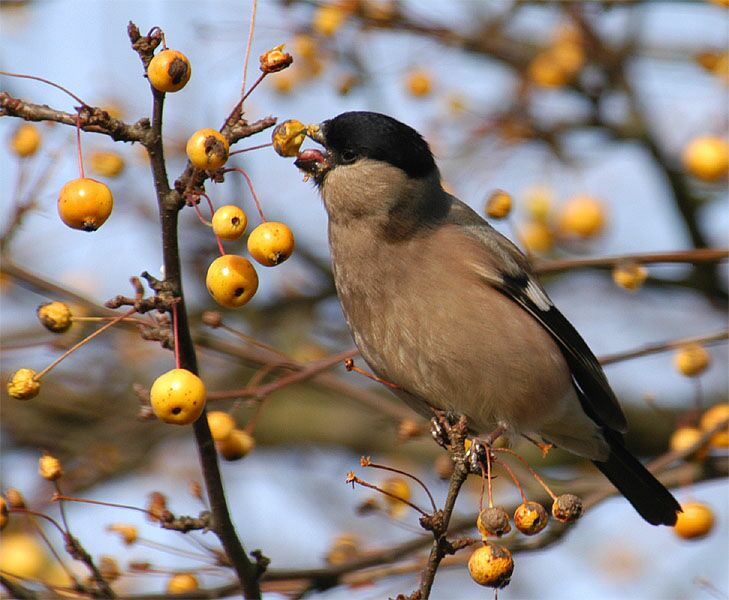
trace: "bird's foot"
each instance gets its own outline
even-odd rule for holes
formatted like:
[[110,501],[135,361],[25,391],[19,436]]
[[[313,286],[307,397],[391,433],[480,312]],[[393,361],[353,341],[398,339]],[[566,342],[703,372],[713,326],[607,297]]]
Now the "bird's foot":
[[490,459],[489,454],[494,443],[507,429],[500,425],[486,436],[481,438],[473,438],[468,446],[465,454],[465,458],[471,472],[479,474],[482,473],[482,466]]
[[454,427],[460,423],[460,416],[450,411],[442,411],[434,409],[435,416],[431,418],[430,422],[431,426],[431,434],[434,440],[442,447],[447,450],[451,445],[452,438],[451,433]]

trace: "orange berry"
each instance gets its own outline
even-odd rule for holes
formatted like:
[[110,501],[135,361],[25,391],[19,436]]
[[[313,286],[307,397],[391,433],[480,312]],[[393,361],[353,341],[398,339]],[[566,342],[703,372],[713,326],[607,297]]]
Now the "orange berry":
[[57,205],[59,215],[64,223],[71,228],[91,232],[96,230],[104,224],[112,212],[113,206],[113,197],[111,191],[105,184],[90,178],[78,178],[65,184],[60,192]]
[[711,362],[711,357],[707,350],[699,344],[695,343],[691,343],[681,347],[674,353],[673,362],[675,369],[685,376],[692,377],[697,376],[707,369]]
[[252,257],[262,265],[270,267],[280,264],[290,257],[294,249],[295,243],[293,233],[284,223],[267,221],[255,228],[249,236],[247,244],[248,250]]
[[199,589],[199,584],[197,579],[192,573],[177,573],[168,580],[166,588],[167,593],[174,594],[188,593]]
[[430,94],[432,87],[432,78],[425,70],[415,70],[408,74],[406,81],[406,89],[413,97],[424,97]]
[[235,421],[230,414],[222,411],[212,411],[207,414],[208,423],[212,436],[215,441],[222,441],[229,437],[235,428]]
[[229,144],[226,138],[219,132],[213,129],[207,128],[203,128],[193,133],[188,140],[186,146],[186,153],[192,165],[198,169],[207,170],[217,170],[225,164],[229,155]]
[[176,368],[165,373],[157,378],[150,389],[150,403],[155,414],[160,420],[167,423],[181,425],[191,424],[198,419],[204,409],[206,400],[206,390],[203,381],[196,375],[189,370]]
[[487,216],[496,219],[502,219],[507,217],[511,211],[512,207],[512,198],[510,194],[502,190],[495,190],[486,201],[485,212]]
[[179,51],[166,49],[154,56],[150,62],[147,71],[147,76],[152,86],[159,91],[164,92],[176,92],[182,89],[186,85],[190,78],[191,74],[191,66],[187,57]]
[[108,151],[98,151],[91,153],[89,158],[90,166],[94,172],[103,177],[113,178],[118,176],[124,170],[125,162],[121,155],[116,152]]
[[212,225],[214,233],[222,239],[229,240],[235,240],[241,237],[247,226],[247,217],[244,211],[236,205],[226,205],[217,209],[213,215],[212,220]]
[[[682,451],[687,448],[692,447],[698,440],[702,434],[700,430],[694,427],[680,427],[673,432],[669,440],[669,447],[671,451]],[[689,457],[698,460],[705,458],[708,452],[708,446],[701,446]]]
[[208,269],[206,277],[206,286],[210,294],[220,305],[230,308],[235,308],[245,305],[255,294],[258,287],[258,276],[252,264],[245,258],[241,256],[228,254],[215,259]]
[[548,514],[542,505],[536,502],[524,502],[516,508],[514,515],[514,523],[516,528],[525,535],[535,535],[544,529],[548,522]]
[[59,301],[54,301],[40,305],[37,309],[37,315],[42,324],[49,330],[55,333],[62,333],[68,330],[72,324],[72,314],[70,309],[67,304]]
[[514,568],[513,558],[509,550],[497,544],[487,542],[482,546],[476,549],[469,558],[468,565],[469,574],[474,581],[480,585],[495,588],[502,588],[508,585]]
[[9,395],[14,398],[22,400],[27,400],[36,397],[40,390],[40,381],[35,379],[36,374],[34,370],[26,368],[21,368],[13,374],[7,384],[7,390]]
[[567,236],[583,238],[593,237],[603,230],[606,218],[604,205],[601,201],[593,197],[585,195],[579,195],[569,199],[561,206],[558,221],[560,231]]
[[641,287],[648,275],[647,269],[642,265],[635,262],[625,262],[615,266],[612,272],[613,281],[620,287],[630,291],[634,291]]
[[10,140],[11,150],[18,156],[23,158],[34,155],[40,147],[41,137],[39,132],[36,126],[30,123],[23,123],[17,127]]
[[255,446],[255,440],[250,434],[243,430],[237,429],[233,429],[231,433],[224,439],[216,441],[215,445],[218,452],[225,460],[232,461],[241,459],[251,452]]
[[[705,411],[700,420],[700,428],[705,431],[713,428],[719,423],[729,418],[729,404],[718,404]],[[729,447],[729,426],[723,430],[719,431],[712,436],[709,442],[711,446],[719,448],[725,448]]]
[[674,527],[674,532],[680,537],[684,539],[695,539],[704,537],[712,530],[714,523],[714,514],[710,507],[700,502],[687,502],[681,505],[683,512],[677,513],[677,521]]
[[715,136],[704,136],[693,139],[684,149],[682,157],[686,170],[694,176],[700,179],[711,182],[725,179],[729,173],[729,143],[723,138]]

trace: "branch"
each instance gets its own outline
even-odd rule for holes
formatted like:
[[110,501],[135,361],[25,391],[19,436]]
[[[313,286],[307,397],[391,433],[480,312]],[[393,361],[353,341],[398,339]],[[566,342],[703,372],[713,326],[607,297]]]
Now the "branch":
[[725,340],[729,338],[729,330],[725,330],[717,333],[707,335],[676,339],[644,346],[640,348],[633,350],[601,356],[598,361],[603,365],[607,365],[622,361],[657,353],[675,349],[684,345],[693,343],[706,344]]
[[[107,135],[116,141],[133,142],[140,142],[146,146],[150,143],[152,134],[148,119],[142,119],[131,125],[112,117],[101,108],[84,106],[77,109],[81,128],[85,131]],[[18,117],[28,121],[51,121],[77,127],[77,115],[58,110],[45,105],[34,104],[12,97],[8,92],[0,92],[0,116],[9,116]]]

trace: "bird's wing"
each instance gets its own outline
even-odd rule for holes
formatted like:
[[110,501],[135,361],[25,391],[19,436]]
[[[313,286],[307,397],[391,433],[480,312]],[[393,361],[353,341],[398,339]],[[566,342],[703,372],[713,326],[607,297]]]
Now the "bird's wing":
[[584,409],[597,424],[621,432],[627,431],[627,420],[598,361],[586,343],[572,325],[553,304],[530,270],[529,264],[519,250],[507,239],[493,230],[485,221],[468,207],[459,202],[453,211],[459,213],[451,223],[458,224],[469,237],[475,239],[484,251],[481,257],[475,257],[481,278],[515,302],[534,317],[549,333],[558,345],[569,366]]

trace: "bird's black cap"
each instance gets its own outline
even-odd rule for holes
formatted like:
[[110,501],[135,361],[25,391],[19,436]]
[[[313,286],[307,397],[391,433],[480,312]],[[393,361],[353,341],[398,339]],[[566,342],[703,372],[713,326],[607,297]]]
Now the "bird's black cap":
[[416,130],[384,114],[361,111],[345,112],[321,124],[325,147],[333,154],[336,163],[347,164],[363,157],[386,162],[403,170],[411,177],[418,178],[430,175],[436,168],[435,161],[427,143]]

